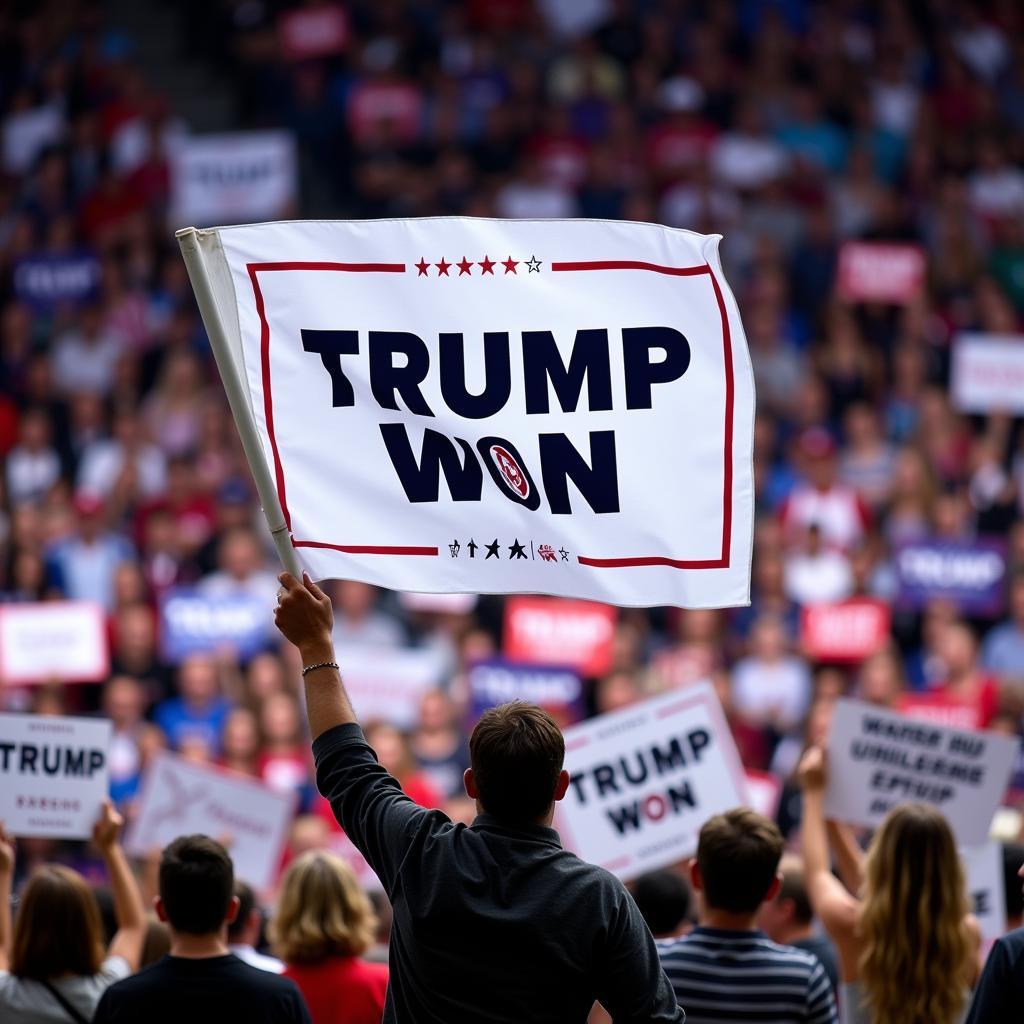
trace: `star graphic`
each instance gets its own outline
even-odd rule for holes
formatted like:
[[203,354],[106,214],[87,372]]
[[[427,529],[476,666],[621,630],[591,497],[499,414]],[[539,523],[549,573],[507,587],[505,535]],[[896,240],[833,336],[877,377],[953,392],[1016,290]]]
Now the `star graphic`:
[[414,264],[418,269],[418,276],[428,276],[428,271],[429,265],[421,256],[421,260],[418,263]]
[[488,559],[492,557],[500,558],[499,549],[499,543],[496,538],[493,543],[485,545],[487,553],[485,557]]
[[479,262],[479,264],[482,268],[482,274],[493,274],[494,261],[490,261],[488,256],[485,254],[484,260]]
[[471,539],[467,546],[469,553],[470,558],[475,558],[475,553],[479,546],[476,544],[474,539]]
[[535,256],[531,256],[531,259],[525,263],[529,268],[529,272],[539,272],[540,267],[542,264]]
[[471,268],[473,264],[472,262],[467,260],[465,256],[456,264],[459,268],[459,276],[467,275],[471,275]]
[[451,265],[445,261],[443,257],[439,263],[435,264],[438,268],[439,272],[439,276],[443,275],[448,276],[448,272]]
[[569,552],[563,547],[559,549],[560,556],[561,554],[562,561],[569,561]]
[[509,546],[510,553],[509,558],[526,559],[524,545],[520,544],[516,537],[514,544]]
[[517,272],[515,268],[518,266],[518,261],[513,260],[510,255],[507,260],[501,262],[505,269],[505,274],[511,273],[516,274]]

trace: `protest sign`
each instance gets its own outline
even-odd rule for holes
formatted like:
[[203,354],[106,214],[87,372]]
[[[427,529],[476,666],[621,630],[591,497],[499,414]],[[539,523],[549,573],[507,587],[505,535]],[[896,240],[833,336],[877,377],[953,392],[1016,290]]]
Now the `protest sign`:
[[329,849],[345,860],[355,875],[360,886],[364,891],[373,892],[383,892],[383,886],[379,878],[370,866],[365,857],[352,842],[350,838],[342,831],[332,831],[326,844]]
[[229,223],[249,219],[268,219],[283,216],[297,196],[297,162],[294,137],[286,131],[259,131],[185,137],[171,152],[171,207],[173,219],[202,223]]
[[993,617],[1001,614],[1005,603],[1006,543],[994,538],[976,538],[968,541],[936,540],[905,543],[894,552],[898,586],[897,604],[903,608],[917,610],[936,600],[950,601],[966,614]]
[[107,755],[111,732],[110,720],[22,714],[0,714],[0,819],[12,835],[26,837],[85,838],[90,835],[108,791],[108,768]]
[[1024,414],[1024,335],[1000,335],[977,333],[965,333],[958,336],[953,347],[951,375],[951,391],[955,407],[968,413],[987,413],[996,411],[1019,415]]
[[917,720],[958,729],[977,730],[983,727],[983,709],[976,700],[969,700],[941,690],[934,691],[907,691],[898,698],[898,710],[907,717]]
[[782,790],[782,786],[779,777],[769,772],[753,770],[747,770],[745,774],[746,781],[747,803],[753,810],[767,818],[774,821],[778,811]]
[[104,679],[109,671],[108,641],[104,625],[104,615],[101,606],[88,602],[53,601],[0,606],[0,681],[11,686],[49,682],[55,679],[64,682],[92,682]]
[[268,888],[274,881],[289,827],[294,814],[297,796],[294,792],[275,789],[247,777],[217,768],[196,764],[162,752],[150,763],[142,784],[137,813],[128,830],[124,847],[131,854],[141,856],[163,847],[180,835],[199,833],[222,839],[229,844],[236,876],[257,888]]
[[683,859],[695,851],[699,829],[709,816],[746,803],[747,796],[744,772],[714,690],[709,683],[698,684],[583,723],[565,731],[566,753],[565,766],[571,781],[565,798],[558,804],[556,824],[570,850],[626,879]]
[[841,699],[836,704],[830,733],[828,785],[825,800],[827,817],[853,825],[877,827],[892,807],[909,802],[931,803],[943,812],[961,844],[976,845],[986,842],[994,814],[1004,791],[1020,743],[1016,737],[949,728],[914,720],[863,702]]
[[736,304],[722,277],[717,238],[646,224],[576,220],[530,221],[440,218],[351,222],[298,222],[179,232],[179,239],[281,560],[318,578],[345,577],[408,591],[556,594],[630,606],[719,607],[748,604],[753,496],[751,473],[753,389],[749,357]]
[[485,710],[513,700],[523,700],[540,706],[551,713],[563,728],[580,721],[585,715],[583,684],[578,673],[567,667],[520,664],[504,659],[492,659],[476,663],[469,669],[468,680],[470,693],[469,720],[470,727],[477,722]]
[[421,699],[426,691],[441,684],[446,668],[445,658],[436,648],[404,649],[356,647],[338,650],[338,658],[345,687],[359,719],[364,723],[376,720],[386,721],[403,730],[410,730],[416,726]]
[[319,6],[296,8],[285,12],[278,18],[278,33],[281,52],[287,59],[297,61],[314,60],[342,53],[349,42],[349,29],[347,15],[342,7],[332,4]]
[[880,600],[867,598],[854,598],[842,602],[804,606],[801,615],[801,641],[804,652],[808,657],[819,661],[853,663],[861,661],[884,647],[888,639],[891,618],[888,605]]
[[1006,905],[1003,872],[1003,857],[1001,845],[997,842],[991,841],[983,845],[960,848],[960,854],[966,876],[971,909],[979,925],[983,941],[986,947],[1003,935],[1006,930]]
[[272,618],[266,600],[258,596],[239,592],[222,596],[210,596],[190,588],[176,588],[165,593],[160,602],[161,644],[165,660],[176,663],[193,654],[212,652],[228,646],[241,658],[248,658],[267,646]]
[[611,667],[612,649],[617,614],[614,608],[589,602],[542,598],[516,597],[506,601],[504,624],[504,652],[511,659],[529,663],[570,666],[585,676],[603,675]]
[[904,304],[915,298],[923,287],[925,276],[925,259],[923,249],[914,245],[849,241],[840,248],[837,272],[837,291],[840,297],[848,301]]
[[65,305],[79,305],[95,298],[100,281],[101,269],[97,255],[89,249],[58,254],[50,253],[31,254],[19,260],[13,268],[12,279],[15,294],[19,300],[37,312],[48,312]]

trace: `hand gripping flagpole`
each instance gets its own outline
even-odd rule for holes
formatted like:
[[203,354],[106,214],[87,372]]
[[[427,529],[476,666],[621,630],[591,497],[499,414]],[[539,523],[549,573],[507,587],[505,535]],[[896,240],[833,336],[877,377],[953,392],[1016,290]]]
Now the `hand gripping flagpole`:
[[289,573],[301,580],[302,568],[292,543],[289,530],[282,511],[273,476],[268,465],[256,427],[247,393],[237,370],[211,286],[197,228],[189,227],[178,230],[175,235],[179,245],[238,431],[253,477],[264,514],[282,564]]

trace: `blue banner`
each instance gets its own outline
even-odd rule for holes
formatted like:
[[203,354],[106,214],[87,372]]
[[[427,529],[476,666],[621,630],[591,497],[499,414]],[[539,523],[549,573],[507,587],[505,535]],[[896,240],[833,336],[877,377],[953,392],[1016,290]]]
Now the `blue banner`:
[[894,559],[899,586],[898,603],[902,608],[919,609],[936,600],[951,601],[962,613],[996,618],[1004,610],[1006,590],[1006,546],[1003,541],[992,538],[978,538],[970,541],[934,540],[908,543],[897,548]]
[[189,588],[177,588],[167,593],[161,602],[160,611],[162,653],[167,660],[176,663],[192,654],[213,652],[224,647],[231,647],[241,659],[248,658],[269,646],[269,626],[273,619],[265,600],[241,594],[228,597],[211,597]]
[[45,312],[63,305],[79,305],[92,299],[97,295],[101,274],[100,264],[94,252],[85,250],[61,254],[32,254],[18,261],[13,270],[13,287],[18,299],[35,310]]
[[582,680],[576,672],[565,667],[522,664],[498,658],[477,663],[469,670],[470,700],[470,712],[472,723],[476,722],[485,710],[513,700],[523,700],[540,706],[551,712],[563,727],[581,720],[586,715]]

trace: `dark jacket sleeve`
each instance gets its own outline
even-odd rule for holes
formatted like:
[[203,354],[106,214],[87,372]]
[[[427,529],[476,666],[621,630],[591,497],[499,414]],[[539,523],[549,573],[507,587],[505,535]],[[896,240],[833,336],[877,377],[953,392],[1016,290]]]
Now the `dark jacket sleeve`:
[[[1014,988],[1024,989],[1024,974],[1018,979],[1013,978],[1014,966],[1005,939],[998,939],[991,949],[974,995],[971,1008],[964,1024],[1009,1024],[1020,1021],[1021,1005],[1015,997]],[[1017,971],[1024,971],[1024,964],[1017,963]]]
[[598,1000],[617,1024],[682,1024],[686,1015],[678,1003],[673,989],[662,967],[653,938],[633,899],[617,882],[619,893],[616,910],[610,923],[605,949],[599,954],[597,965]]
[[336,819],[375,872],[390,896],[399,868],[417,833],[426,828],[448,824],[448,820],[440,811],[426,811],[406,796],[397,780],[381,766],[358,725],[346,724],[332,728],[317,738],[313,745],[318,790],[330,803]]

